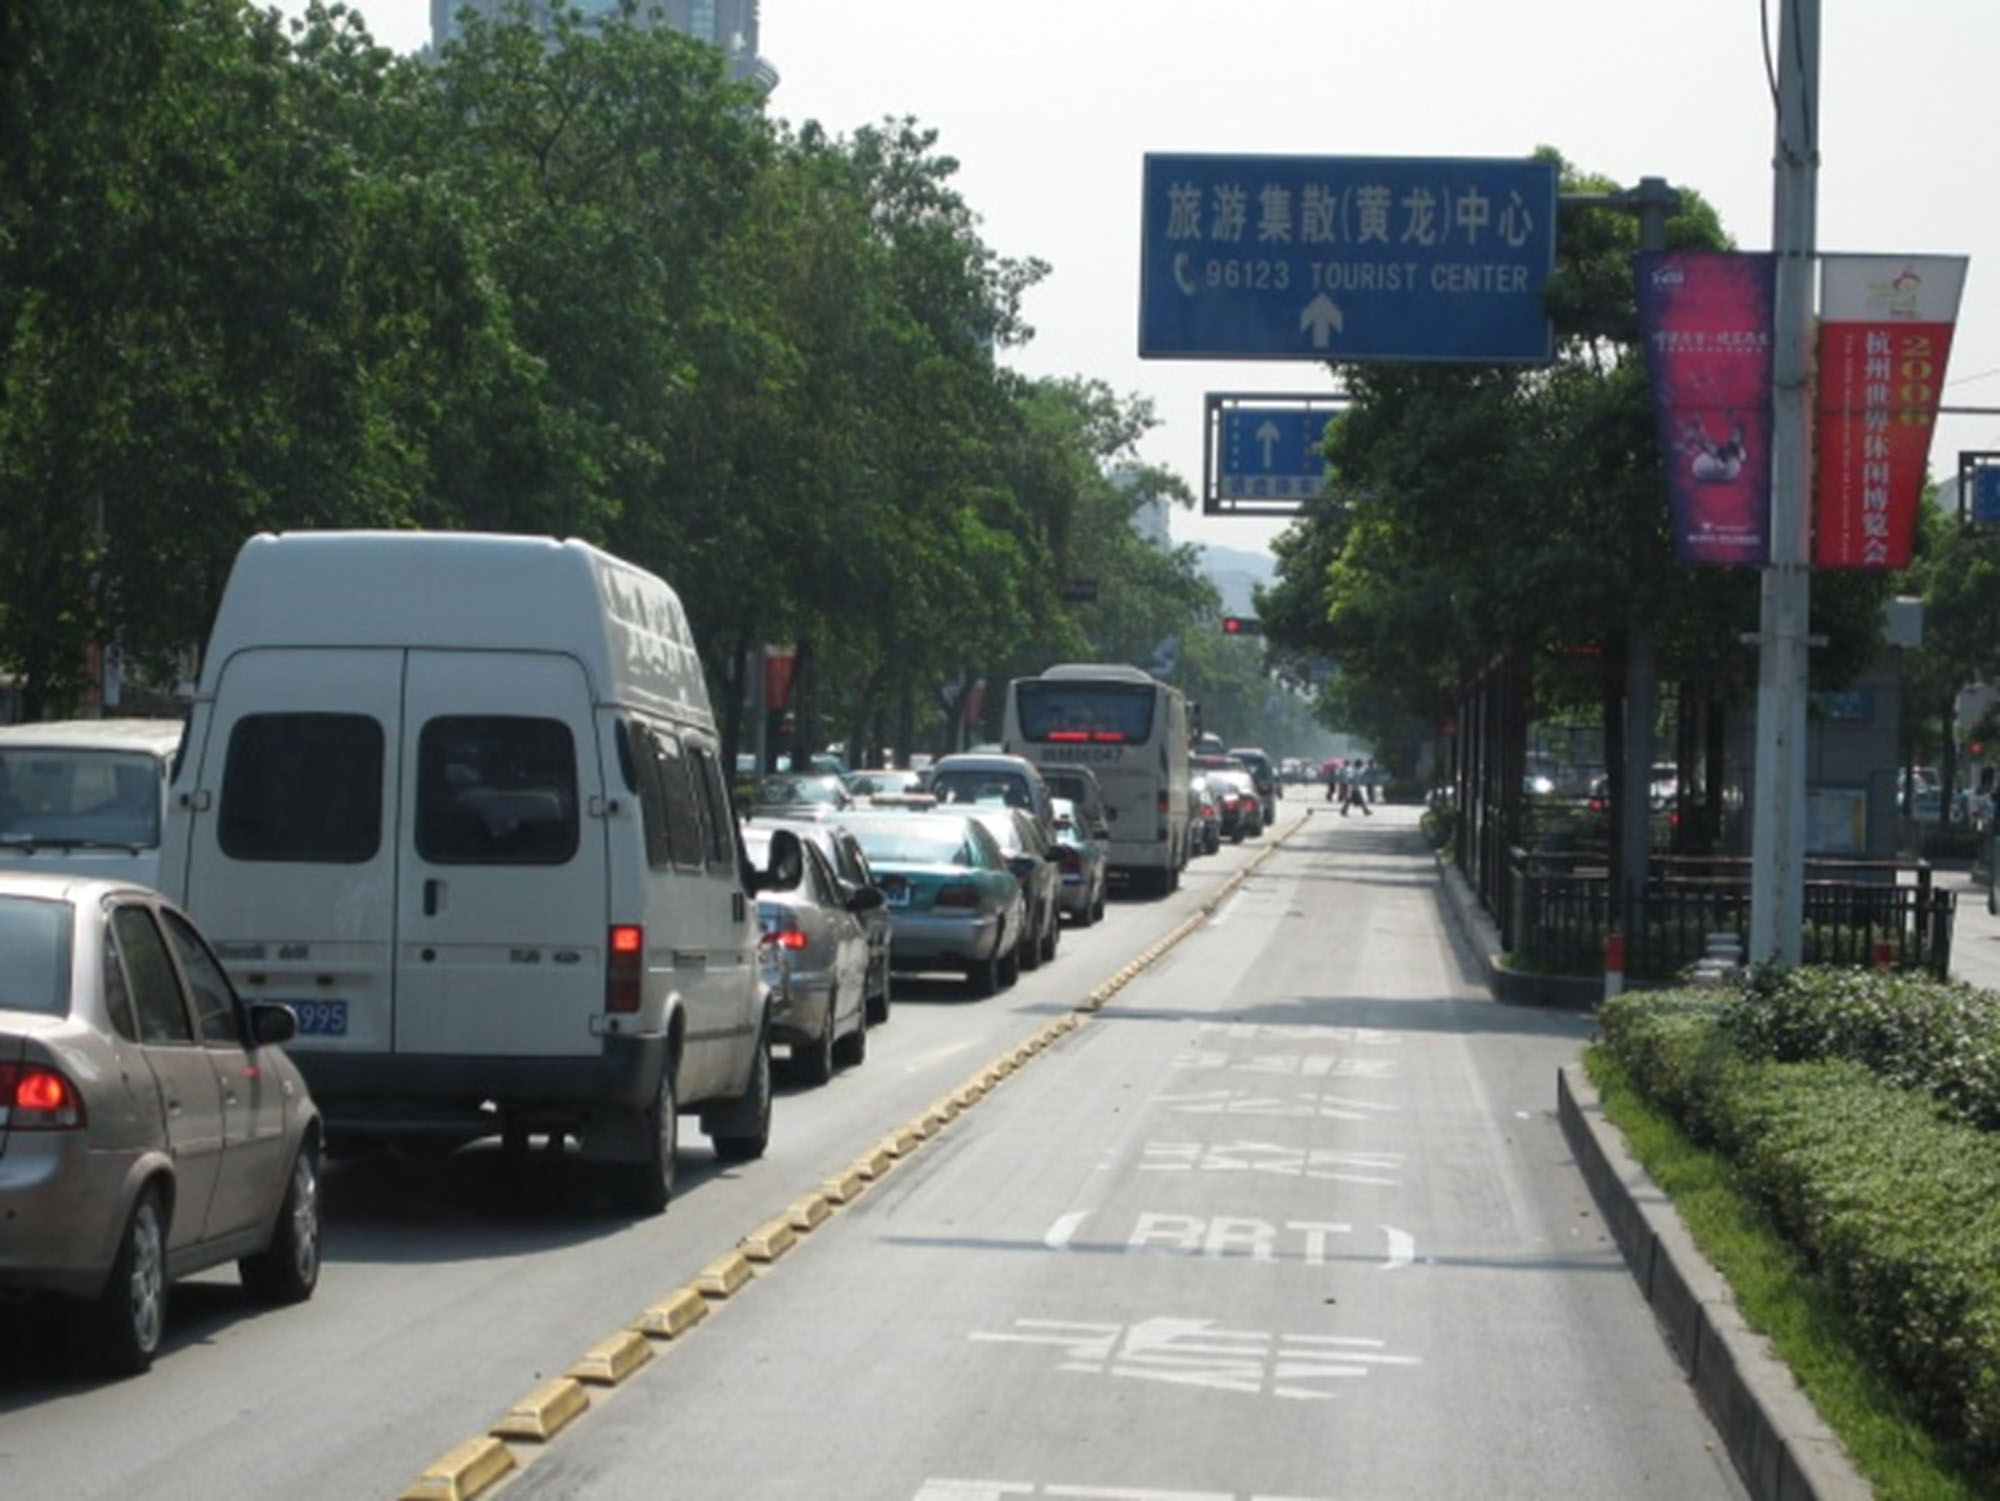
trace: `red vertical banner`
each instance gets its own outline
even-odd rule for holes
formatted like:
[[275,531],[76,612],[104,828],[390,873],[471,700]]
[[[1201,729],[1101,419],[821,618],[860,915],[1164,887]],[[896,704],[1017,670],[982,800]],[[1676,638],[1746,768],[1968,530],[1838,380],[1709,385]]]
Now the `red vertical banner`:
[[1775,259],[1767,254],[1688,251],[1639,253],[1635,258],[1638,307],[1651,380],[1659,446],[1665,468],[1672,527],[1678,557],[1687,563],[1760,566],[1769,560],[1773,329]]
[[1819,567],[1891,571],[1907,567],[1967,258],[1830,255],[1823,258],[1818,355],[1813,563]]

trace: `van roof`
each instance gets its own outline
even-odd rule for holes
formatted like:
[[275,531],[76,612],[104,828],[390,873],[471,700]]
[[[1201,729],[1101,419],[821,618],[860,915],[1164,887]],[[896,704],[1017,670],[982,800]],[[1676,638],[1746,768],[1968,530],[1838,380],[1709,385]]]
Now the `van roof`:
[[212,696],[222,667],[234,654],[255,648],[356,647],[542,651],[568,654],[583,664],[598,700],[641,707],[713,730],[714,721],[697,649],[680,599],[666,582],[581,540],[474,533],[399,531],[303,531],[253,536],[240,550],[225,589],[202,668],[201,697]]
[[171,756],[181,741],[184,726],[180,719],[142,718],[112,718],[108,719],[33,722],[0,726],[0,749],[15,747],[122,750]]

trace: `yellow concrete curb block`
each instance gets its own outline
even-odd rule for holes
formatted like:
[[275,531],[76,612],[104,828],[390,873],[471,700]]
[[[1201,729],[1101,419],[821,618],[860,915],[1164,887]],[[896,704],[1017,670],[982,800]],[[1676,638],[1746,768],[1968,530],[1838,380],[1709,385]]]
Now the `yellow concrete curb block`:
[[489,1431],[491,1436],[544,1443],[589,1409],[589,1397],[583,1385],[572,1377],[561,1377],[545,1382],[514,1403],[507,1412]]
[[884,1146],[879,1146],[854,1161],[851,1169],[863,1179],[871,1181],[884,1175],[893,1164],[893,1154]]
[[991,1072],[1003,1078],[1011,1074],[1018,1065],[1011,1054],[996,1060],[991,1067]]
[[730,1252],[710,1263],[697,1274],[691,1285],[704,1296],[713,1299],[727,1299],[751,1280],[753,1271],[747,1257],[740,1250]]
[[952,1097],[962,1110],[967,1109],[984,1097],[987,1087],[983,1080],[974,1080],[961,1087]]
[[934,1110],[928,1110],[923,1116],[913,1121],[908,1129],[921,1139],[927,1140],[938,1134],[948,1122],[941,1114]]
[[490,1436],[482,1436],[462,1443],[428,1466],[411,1486],[402,1492],[399,1501],[469,1501],[490,1487],[515,1468],[515,1459],[504,1443]]
[[708,1310],[707,1300],[691,1285],[678,1290],[666,1298],[647,1307],[630,1326],[635,1332],[655,1338],[675,1339],[706,1317]]
[[916,1150],[923,1140],[921,1134],[912,1126],[906,1125],[881,1141],[880,1150],[886,1153],[893,1159],[908,1155]]
[[836,1177],[823,1181],[822,1193],[832,1203],[837,1205],[849,1203],[862,1192],[866,1182],[858,1170],[849,1167]]
[[747,1235],[739,1247],[752,1262],[770,1263],[794,1247],[798,1241],[798,1236],[788,1219],[779,1219],[770,1222]]
[[935,1116],[943,1123],[947,1123],[957,1117],[963,1108],[956,1096],[945,1096],[934,1102],[925,1112],[925,1120]]
[[787,1220],[796,1231],[810,1232],[832,1216],[832,1203],[826,1193],[814,1193],[794,1202],[787,1210]]
[[635,1331],[625,1329],[608,1336],[591,1347],[565,1372],[569,1377],[596,1385],[617,1385],[653,1358],[652,1346],[644,1337]]

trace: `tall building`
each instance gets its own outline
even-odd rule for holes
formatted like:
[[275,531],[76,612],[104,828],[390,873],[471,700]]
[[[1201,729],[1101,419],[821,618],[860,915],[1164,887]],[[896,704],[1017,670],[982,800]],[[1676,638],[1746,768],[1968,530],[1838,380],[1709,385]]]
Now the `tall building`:
[[[639,0],[637,11],[639,22],[664,24],[717,47],[727,57],[731,77],[752,83],[768,94],[779,80],[776,70],[758,55],[758,0]],[[440,45],[455,33],[457,13],[467,8],[497,19],[518,10],[524,0],[430,0],[433,45]],[[558,5],[592,17],[612,17],[620,12],[620,0],[525,0],[529,13],[543,25]]]

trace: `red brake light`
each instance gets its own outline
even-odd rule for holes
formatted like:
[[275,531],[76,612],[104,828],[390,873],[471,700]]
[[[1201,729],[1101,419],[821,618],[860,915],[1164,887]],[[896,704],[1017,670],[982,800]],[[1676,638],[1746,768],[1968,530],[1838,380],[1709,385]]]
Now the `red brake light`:
[[979,902],[977,890],[973,886],[964,884],[950,884],[940,887],[933,901],[933,908],[976,908]]
[[1047,733],[1045,740],[1052,742],[1085,742],[1091,738],[1089,732],[1080,730],[1055,730]]
[[1124,743],[1127,737],[1123,732],[1114,730],[1102,730],[1092,733],[1089,738],[1098,743]]
[[0,1064],[0,1126],[20,1130],[56,1130],[80,1128],[84,1122],[83,1102],[77,1090],[61,1072],[35,1064]]
[[635,1014],[641,1009],[644,985],[644,936],[642,926],[618,924],[609,929],[605,1010],[614,1014]]

